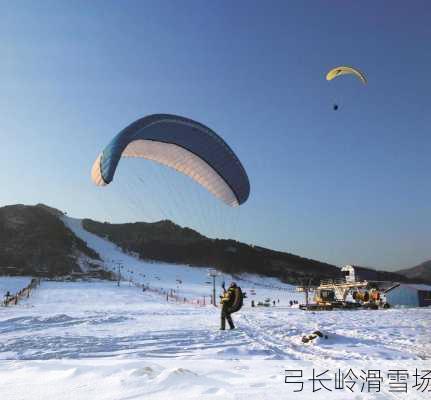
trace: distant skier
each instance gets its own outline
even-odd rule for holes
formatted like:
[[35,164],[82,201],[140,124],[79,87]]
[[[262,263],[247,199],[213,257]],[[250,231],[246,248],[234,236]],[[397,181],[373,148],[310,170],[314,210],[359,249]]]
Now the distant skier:
[[[3,303],[6,307],[14,298],[10,292],[11,291],[7,291],[5,295],[4,294],[4,299]],[[17,302],[17,297],[15,297],[15,305]]]
[[226,291],[223,285],[224,292],[221,298],[221,303],[222,307],[221,314],[221,325],[220,329],[225,330],[226,321],[227,319],[230,329],[234,329],[235,327],[232,319],[231,314],[237,311],[242,307],[244,295],[240,287],[235,284],[237,283],[232,282]]

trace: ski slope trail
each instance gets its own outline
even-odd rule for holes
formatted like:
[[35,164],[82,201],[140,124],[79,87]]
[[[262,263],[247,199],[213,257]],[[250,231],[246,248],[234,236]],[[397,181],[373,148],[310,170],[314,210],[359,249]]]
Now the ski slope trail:
[[[62,216],[63,223],[99,254],[102,260],[102,266],[107,270],[116,273],[120,272],[123,279],[132,281],[139,284],[143,284],[152,288],[163,290],[174,290],[179,297],[183,296],[189,299],[199,299],[203,301],[204,296],[208,302],[212,289],[212,283],[208,275],[208,267],[194,267],[183,265],[153,262],[141,259],[133,255],[124,253],[121,248],[109,241],[85,230],[82,225],[83,220]],[[219,292],[222,282],[238,281],[243,289],[249,292],[256,293],[253,297],[256,301],[267,299],[278,300],[280,305],[288,305],[291,300],[303,301],[303,294],[296,292],[294,286],[282,283],[278,279],[246,274],[235,278],[227,274],[220,273],[216,278],[216,285]]]

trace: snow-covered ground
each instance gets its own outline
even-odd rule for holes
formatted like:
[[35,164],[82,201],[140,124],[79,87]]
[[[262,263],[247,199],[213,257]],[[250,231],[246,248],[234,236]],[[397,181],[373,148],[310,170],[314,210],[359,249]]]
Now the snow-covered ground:
[[[17,399],[172,399],[280,399],[285,398],[320,399],[429,398],[430,392],[413,389],[415,370],[431,370],[431,309],[406,309],[306,312],[288,306],[291,299],[302,300],[302,295],[292,287],[271,279],[245,275],[237,282],[248,291],[250,296],[242,310],[232,316],[238,328],[232,331],[219,331],[219,309],[209,305],[167,302],[166,296],[148,291],[129,283],[129,279],[157,288],[174,289],[190,300],[202,299],[211,292],[206,269],[144,262],[121,252],[114,244],[83,231],[79,220],[65,218],[65,222],[91,247],[98,251],[109,268],[115,270],[120,262],[123,266],[121,286],[111,281],[73,282],[58,282],[44,281],[31,297],[12,307],[0,308],[0,398]],[[390,391],[388,369],[405,369],[409,372],[408,394]],[[354,391],[335,390],[333,376],[340,369],[346,373],[351,368],[356,374]],[[367,381],[364,375],[370,369],[380,369],[383,381],[380,393],[367,393]],[[332,392],[322,389],[313,393],[311,380],[313,367],[317,375],[326,371],[333,379],[323,382]],[[304,382],[303,392],[292,393],[299,387],[288,378],[285,384],[286,370],[302,370],[302,378],[292,380]],[[271,307],[250,307],[250,299],[262,300],[267,297],[281,302]],[[317,329],[328,335],[328,339],[319,338],[304,345],[301,338]],[[218,283],[231,280],[229,276],[219,276]],[[250,295],[253,288],[257,295]]]
[[[167,303],[163,295],[145,292],[123,281],[119,288],[115,282],[45,282],[30,297],[14,307],[0,309],[0,397],[18,399],[90,399],[169,399],[174,395],[187,399],[242,399],[252,395],[256,399],[277,399],[290,393],[295,387],[284,383],[285,369],[301,369],[310,376],[312,367],[321,372],[329,369],[333,373],[339,368],[349,369],[357,364],[357,371],[367,368],[406,368],[413,373],[415,368],[429,369],[431,352],[429,337],[431,309],[424,309],[309,313],[288,307],[246,308],[234,315],[238,330],[219,332],[219,310],[211,306]],[[301,336],[318,328],[328,334],[329,339],[318,339],[312,344],[301,344]],[[320,392],[313,394],[307,380],[306,389],[299,398],[323,396]],[[424,398],[422,393],[414,392],[409,398]],[[350,398],[339,391],[332,398]],[[23,385],[23,381],[32,383],[31,390]],[[387,392],[384,398],[400,398]],[[362,398],[375,398],[361,393]]]
[[4,297],[7,292],[9,292],[13,295],[25,287],[28,286],[31,280],[31,277],[0,277],[0,302]]
[[[309,312],[287,307],[254,308],[245,307],[233,317],[239,328],[235,331],[219,332],[219,310],[211,305],[204,306],[168,303],[163,295],[145,292],[123,281],[119,288],[115,282],[54,282],[44,281],[28,301],[23,301],[19,306],[0,309],[0,359],[30,359],[116,357],[150,357],[204,359],[258,358],[266,359],[311,360],[331,359],[335,360],[424,359],[431,358],[430,330],[431,326],[431,309],[404,309],[348,311]],[[312,344],[302,344],[301,337],[318,329],[328,334],[329,339],[318,339]]]

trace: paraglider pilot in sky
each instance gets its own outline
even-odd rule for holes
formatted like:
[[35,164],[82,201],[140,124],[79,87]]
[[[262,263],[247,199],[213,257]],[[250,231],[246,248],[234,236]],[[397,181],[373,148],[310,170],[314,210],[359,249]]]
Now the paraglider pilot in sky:
[[232,282],[227,290],[226,289],[221,297],[221,303],[222,307],[221,314],[221,325],[220,329],[225,330],[226,321],[227,319],[230,329],[234,329],[235,327],[232,319],[231,314],[237,311],[241,308],[243,304],[243,300],[244,296],[239,286],[237,286],[235,282]]

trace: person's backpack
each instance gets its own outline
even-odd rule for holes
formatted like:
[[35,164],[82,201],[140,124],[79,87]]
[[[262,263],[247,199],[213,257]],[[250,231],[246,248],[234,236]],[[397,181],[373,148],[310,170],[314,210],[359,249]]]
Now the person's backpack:
[[242,308],[243,304],[243,299],[246,297],[239,286],[236,286],[234,289],[235,296],[234,299],[232,306],[230,308],[230,313],[233,313],[238,311]]

